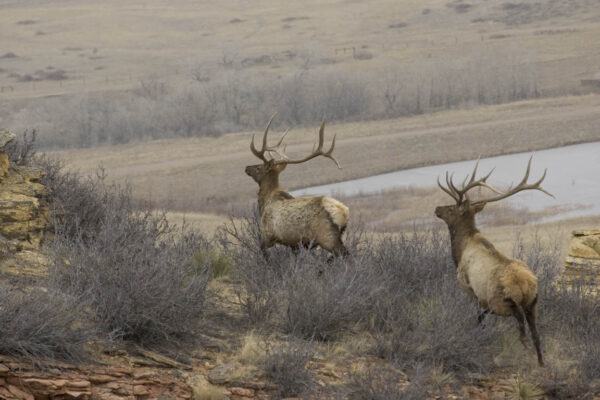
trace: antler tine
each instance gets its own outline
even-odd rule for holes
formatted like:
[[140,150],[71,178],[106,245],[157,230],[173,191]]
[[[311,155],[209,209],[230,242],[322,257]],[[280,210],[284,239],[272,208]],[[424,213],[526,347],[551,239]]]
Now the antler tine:
[[263,150],[265,150],[267,146],[267,142],[268,132],[272,122],[275,116],[275,114],[273,114],[269,121],[267,125],[264,133],[263,138],[262,146]]
[[[477,172],[478,166],[480,159],[481,158],[478,158],[475,165],[474,169],[471,175],[471,179],[469,180],[469,184],[473,183]],[[465,186],[463,183],[463,190]]]
[[460,203],[461,199],[461,197],[458,192],[456,188],[453,184],[453,174],[449,174],[447,170],[445,176],[447,185],[449,190],[453,193],[455,194],[451,196],[458,202],[456,203]]
[[338,168],[342,168],[341,167],[338,161],[332,154],[335,148],[336,136],[334,135],[331,146],[327,152],[323,152],[324,137],[324,129],[326,121],[324,117],[319,130],[318,142],[316,146],[317,147],[313,146],[313,150],[311,154],[303,159],[295,160],[291,160],[287,159],[278,161],[280,163],[293,164],[297,164],[305,162],[309,160],[318,156],[323,156],[330,159],[335,163]]
[[[440,188],[446,193],[451,196],[454,200],[458,201],[457,197],[448,189],[443,186],[440,182],[439,175],[437,178],[437,183]],[[446,172],[446,177],[448,177],[448,172]]]
[[541,178],[532,185],[535,186],[535,189],[541,191],[546,194],[554,198],[555,198],[555,196],[543,188],[539,186],[544,179],[545,179],[547,171],[547,169],[545,169],[543,174]]
[[319,141],[318,150],[322,150],[323,145],[324,141],[324,134],[325,118],[323,118],[319,131]]
[[264,157],[264,152],[260,152],[256,149],[254,141],[255,137],[255,135],[253,134],[250,146],[251,151],[255,156],[264,161],[266,161],[266,159]]
[[337,137],[336,133],[333,138],[331,146],[329,150],[325,153],[322,155],[332,160],[336,165],[340,170],[341,168],[341,167],[338,161],[332,154],[333,150],[334,150],[336,141],[336,135]]
[[500,194],[501,192],[490,185],[486,182],[494,170],[493,168],[483,177],[479,179],[476,178],[479,162],[480,160],[478,159],[471,174],[466,176],[459,188],[455,184],[453,180],[453,174],[448,175],[448,171],[446,174],[446,181],[448,188],[443,188],[445,192],[451,195],[456,200],[459,205],[465,199],[470,201],[467,192],[473,188],[478,186],[485,187],[496,193]]
[[265,162],[269,161],[266,159],[264,154],[267,149],[267,138],[269,129],[274,118],[276,114],[273,114],[270,119],[266,127],[264,134],[263,133],[262,147],[260,151],[257,150],[255,146],[255,135],[253,134],[250,146],[250,148],[253,154],[257,157]]
[[252,140],[250,146],[252,153],[257,157],[265,162],[265,163],[269,161],[265,156],[265,152],[274,153],[280,156],[281,158],[285,159],[288,157],[279,149],[285,137],[289,131],[289,129],[286,130],[278,142],[275,146],[268,146],[268,135],[269,129],[274,118],[276,114],[273,114],[268,123],[264,132],[262,142],[262,147],[260,151],[257,150],[255,146],[255,135],[252,136]]
[[485,182],[485,186],[491,189],[496,192],[498,196],[486,199],[482,199],[472,204],[478,204],[491,202],[498,201],[513,195],[521,191],[526,190],[538,190],[554,198],[552,194],[540,186],[546,176],[547,170],[546,168],[540,179],[533,183],[527,184],[530,173],[531,166],[532,156],[531,156],[528,162],[527,168],[524,176],[522,180],[514,187],[510,187],[506,192],[502,192],[495,189],[491,186]]
[[463,196],[465,191],[463,190],[458,189],[454,184],[453,177],[454,174],[450,174],[449,182],[449,186],[453,192],[455,192],[457,196],[457,202],[460,204],[462,201]]

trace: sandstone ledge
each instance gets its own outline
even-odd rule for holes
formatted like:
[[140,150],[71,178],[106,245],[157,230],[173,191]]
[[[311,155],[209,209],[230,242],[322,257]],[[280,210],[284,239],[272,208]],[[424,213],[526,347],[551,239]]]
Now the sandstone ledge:
[[160,398],[179,399],[192,399],[192,390],[183,378],[177,376],[170,371],[157,369],[136,369],[123,367],[103,366],[75,366],[59,363],[53,363],[40,369],[35,369],[30,365],[22,363],[8,357],[0,356],[0,398],[8,400],[61,399],[103,399],[110,400],[133,399],[156,399]]

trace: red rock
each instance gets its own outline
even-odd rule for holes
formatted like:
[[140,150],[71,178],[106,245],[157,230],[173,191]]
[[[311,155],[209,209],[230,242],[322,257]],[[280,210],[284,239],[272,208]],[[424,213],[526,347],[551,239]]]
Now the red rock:
[[63,379],[55,379],[53,380],[52,380],[54,385],[55,385],[59,388],[64,387],[68,382],[67,380]]
[[[155,385],[156,383],[155,381],[146,379],[147,380],[137,380],[130,383],[133,385]],[[168,385],[169,383],[170,382],[165,382],[162,384]]]
[[232,388],[228,388],[228,389],[232,395],[235,395],[249,397],[254,397],[254,390],[240,387],[230,387]]
[[127,384],[122,384],[124,385],[120,385],[115,389],[114,390],[115,393],[121,395],[128,396],[132,395],[132,389],[131,385]]
[[241,396],[232,394],[230,398],[230,400],[254,400],[254,396],[249,397],[247,396]]
[[34,396],[31,394],[24,391],[13,385],[9,384],[7,388],[9,392],[15,396],[16,398],[26,400],[34,400]]
[[91,384],[89,381],[85,380],[77,380],[73,381],[68,381],[66,385],[67,387],[72,388],[88,388],[92,385]]
[[68,397],[67,398],[77,399],[81,399],[81,400],[90,398],[91,392],[87,391],[66,391],[64,395]]
[[116,380],[117,378],[107,375],[93,375],[88,377],[88,380],[93,383],[97,384],[101,384],[111,382]]
[[23,381],[27,387],[36,390],[56,390],[59,386],[55,385],[53,381],[52,380],[42,379],[31,378],[27,378],[23,380]]
[[13,395],[4,387],[0,387],[0,399],[6,399],[13,398]]
[[151,371],[137,371],[133,373],[133,376],[135,379],[148,378],[152,377],[155,374]]
[[113,390],[117,389],[121,386],[120,385],[118,382],[114,381],[110,382],[108,382],[102,385],[103,388],[107,388]]
[[128,368],[121,367],[111,368],[111,374],[114,374],[119,376],[126,375],[132,375],[133,372],[132,369]]
[[145,387],[147,386],[140,385],[136,385],[133,387],[133,391],[134,395],[141,396],[145,395],[150,394],[150,391]]

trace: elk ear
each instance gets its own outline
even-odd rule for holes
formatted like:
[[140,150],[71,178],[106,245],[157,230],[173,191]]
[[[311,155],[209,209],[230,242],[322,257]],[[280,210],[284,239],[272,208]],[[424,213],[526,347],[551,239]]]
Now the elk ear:
[[473,210],[474,213],[478,213],[484,209],[486,203],[480,203],[478,204],[474,204],[476,205],[472,206]]

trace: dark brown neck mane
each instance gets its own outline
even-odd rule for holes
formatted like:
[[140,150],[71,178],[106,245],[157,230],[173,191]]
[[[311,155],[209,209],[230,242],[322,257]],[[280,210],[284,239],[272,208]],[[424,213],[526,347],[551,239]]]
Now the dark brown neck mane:
[[452,254],[453,261],[457,267],[461,259],[464,250],[467,244],[469,238],[470,238],[480,231],[475,227],[475,216],[474,215],[468,215],[461,219],[457,222],[452,224],[448,224],[450,235]]

